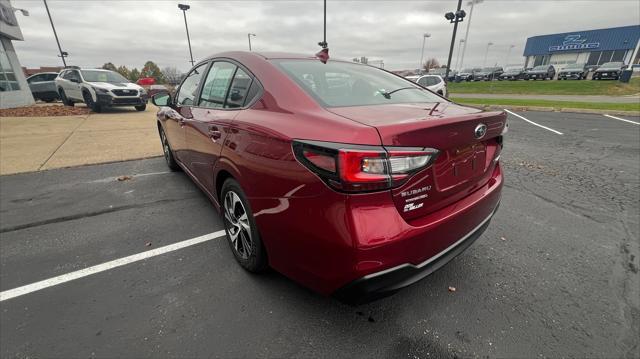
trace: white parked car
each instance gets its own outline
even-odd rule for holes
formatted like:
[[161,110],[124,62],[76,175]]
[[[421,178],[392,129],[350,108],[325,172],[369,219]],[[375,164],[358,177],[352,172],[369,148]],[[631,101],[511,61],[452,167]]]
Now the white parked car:
[[429,74],[427,75],[419,75],[407,76],[406,78],[421,85],[438,94],[444,97],[448,95],[446,83],[440,75],[433,75]]
[[55,81],[60,98],[66,106],[72,106],[77,102],[83,102],[95,112],[101,112],[103,108],[114,106],[134,106],[137,111],[145,111],[148,100],[148,96],[146,90],[140,86],[131,82],[120,74],[109,70],[99,69],[81,69],[77,67],[69,67],[59,73]]

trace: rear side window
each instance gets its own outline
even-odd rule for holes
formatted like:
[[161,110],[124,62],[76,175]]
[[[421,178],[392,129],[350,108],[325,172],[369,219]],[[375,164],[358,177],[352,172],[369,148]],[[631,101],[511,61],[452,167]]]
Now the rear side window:
[[202,78],[203,73],[206,68],[207,64],[202,64],[189,73],[183,82],[179,90],[177,98],[177,104],[185,106],[192,106],[194,102],[200,82]]
[[324,64],[317,60],[272,60],[294,81],[305,91],[323,105],[329,107],[373,105],[407,103],[442,102],[441,98],[410,81],[374,67],[352,63],[335,61]]
[[231,85],[225,106],[225,108],[239,108],[243,107],[247,97],[247,94],[251,85],[252,79],[246,72],[239,68],[238,68],[231,84]]
[[224,105],[228,90],[236,69],[235,65],[228,62],[216,62],[211,66],[204,84],[199,102],[199,106],[210,108],[222,108]]

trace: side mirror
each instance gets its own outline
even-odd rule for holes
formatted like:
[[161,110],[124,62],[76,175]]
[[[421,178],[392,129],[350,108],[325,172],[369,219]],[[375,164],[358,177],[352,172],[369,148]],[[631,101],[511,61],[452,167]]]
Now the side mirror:
[[160,107],[165,106],[169,106],[171,103],[171,95],[167,92],[160,92],[153,95],[151,100],[154,105]]

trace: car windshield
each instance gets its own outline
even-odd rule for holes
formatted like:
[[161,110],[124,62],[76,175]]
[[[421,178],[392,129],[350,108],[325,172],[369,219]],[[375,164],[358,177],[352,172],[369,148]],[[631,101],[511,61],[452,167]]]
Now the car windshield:
[[273,60],[281,69],[305,91],[326,107],[357,106],[406,103],[443,102],[442,98],[422,88],[409,80],[399,77],[378,68],[359,64],[335,61],[324,64],[317,60]]
[[85,81],[90,82],[96,82],[119,83],[126,83],[130,81],[121,75],[115,72],[99,70],[81,70],[82,75]]
[[544,71],[542,70],[546,71],[548,68],[548,66],[544,65],[540,65],[542,66],[537,66],[532,69],[535,71]]
[[565,69],[582,69],[584,66],[581,64],[570,64],[566,66]]
[[604,63],[604,64],[600,66],[603,68],[619,68],[623,66],[623,63],[621,62],[609,62],[608,63]]
[[480,71],[485,72],[490,72],[494,71],[494,68],[488,67],[490,68],[484,68]]
[[469,68],[465,69],[464,69],[460,72],[465,73],[469,73],[473,72],[473,69]]
[[521,72],[522,70],[522,68],[509,68],[505,71],[508,72]]

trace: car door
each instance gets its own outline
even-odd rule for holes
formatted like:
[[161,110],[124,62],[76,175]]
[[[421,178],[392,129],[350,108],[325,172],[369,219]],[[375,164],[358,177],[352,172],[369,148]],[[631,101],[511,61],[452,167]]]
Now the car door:
[[45,75],[40,74],[39,75],[35,75],[27,79],[27,82],[32,93],[35,96],[41,92],[42,92],[42,81],[44,77],[43,76]]
[[71,70],[67,72],[65,79],[68,80],[66,83],[65,93],[68,98],[72,98],[78,100],[82,100],[81,87],[81,78],[80,74],[78,70]]
[[203,187],[213,195],[215,193],[214,188],[213,170],[220,155],[225,138],[229,132],[231,123],[237,114],[237,109],[241,108],[252,78],[245,71],[232,62],[215,60],[210,67],[203,83],[197,105],[192,108],[192,117],[185,120],[185,139],[187,148],[186,155],[186,164],[189,170],[197,179]]
[[170,111],[163,114],[163,127],[171,148],[177,160],[186,165],[185,156],[186,149],[184,128],[186,120],[192,118],[192,108],[195,104],[202,79],[209,64],[210,63],[206,62],[197,66],[189,72],[176,92],[175,98]]

